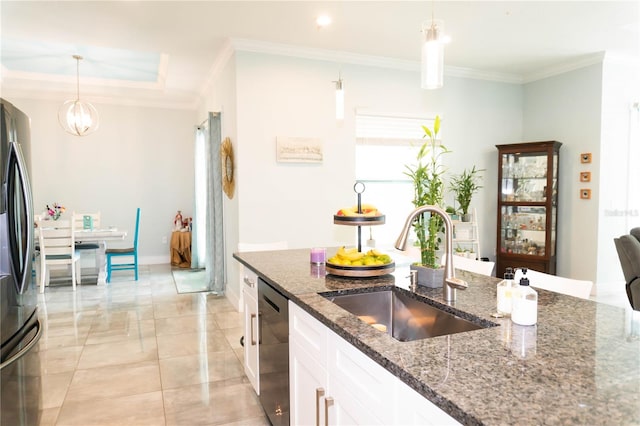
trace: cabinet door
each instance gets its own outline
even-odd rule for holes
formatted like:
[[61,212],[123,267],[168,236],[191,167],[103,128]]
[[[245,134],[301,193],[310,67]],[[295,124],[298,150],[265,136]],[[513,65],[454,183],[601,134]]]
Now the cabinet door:
[[292,425],[316,425],[325,424],[324,399],[327,395],[326,360],[326,340],[327,328],[322,324],[294,303],[289,300],[289,325],[290,393],[290,421]]
[[244,308],[244,365],[245,373],[253,387],[259,395],[259,342],[258,338],[259,334],[258,325],[258,302],[252,291],[244,286],[243,290]]
[[336,402],[338,414],[356,419],[359,424],[392,424],[394,417],[395,389],[394,384],[398,379],[385,369],[352,345],[333,332],[327,331],[327,345],[328,349],[327,368],[329,379],[329,396],[333,396]]
[[459,422],[404,383],[398,380],[397,384],[397,416],[394,424],[410,426],[432,426],[459,425]]
[[327,388],[326,383],[326,370],[318,364],[315,358],[310,355],[302,346],[295,342],[292,335],[290,342],[289,354],[290,360],[290,421],[292,425],[316,425],[325,424],[325,415],[324,406]]

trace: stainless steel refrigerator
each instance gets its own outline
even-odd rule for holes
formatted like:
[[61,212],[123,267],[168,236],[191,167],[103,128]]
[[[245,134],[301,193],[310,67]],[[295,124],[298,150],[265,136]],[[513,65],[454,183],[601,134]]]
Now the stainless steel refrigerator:
[[0,355],[0,425],[23,425],[38,424],[41,405],[41,388],[39,358],[31,351],[40,338],[41,328],[37,313],[37,294],[32,268],[34,249],[34,222],[31,189],[29,180],[30,156],[30,120],[25,114],[4,99],[0,99],[1,142],[0,147]]

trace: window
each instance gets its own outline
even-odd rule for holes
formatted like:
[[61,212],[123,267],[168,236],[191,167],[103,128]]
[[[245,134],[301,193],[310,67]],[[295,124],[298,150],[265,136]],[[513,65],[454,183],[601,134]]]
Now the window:
[[356,118],[356,179],[364,183],[366,187],[362,197],[362,203],[375,205],[386,217],[386,224],[363,229],[362,238],[364,247],[371,234],[376,241],[376,246],[382,248],[393,247],[406,218],[413,209],[413,183],[404,173],[407,165],[415,164],[418,151],[424,142],[422,125],[432,127],[434,118],[419,118],[402,116],[358,114]]

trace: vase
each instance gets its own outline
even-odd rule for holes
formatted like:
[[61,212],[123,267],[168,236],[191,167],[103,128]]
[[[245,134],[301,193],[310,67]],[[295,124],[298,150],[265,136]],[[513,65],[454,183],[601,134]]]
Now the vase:
[[472,214],[463,214],[461,217],[462,222],[471,222],[472,220]]
[[443,284],[444,276],[444,266],[437,269],[426,267],[420,265],[412,264],[410,266],[410,270],[417,270],[417,284],[424,287],[431,288],[442,288]]

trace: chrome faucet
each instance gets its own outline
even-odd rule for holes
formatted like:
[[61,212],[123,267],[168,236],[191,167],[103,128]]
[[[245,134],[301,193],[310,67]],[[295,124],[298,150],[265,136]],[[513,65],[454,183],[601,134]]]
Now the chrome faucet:
[[405,250],[410,229],[416,217],[426,212],[434,213],[442,217],[445,227],[446,258],[445,263],[445,271],[443,281],[443,297],[445,301],[452,302],[456,300],[456,289],[465,289],[469,286],[466,281],[455,277],[453,265],[453,224],[448,214],[439,207],[430,205],[425,205],[415,209],[407,218],[404,227],[395,244],[395,248],[399,250]]

